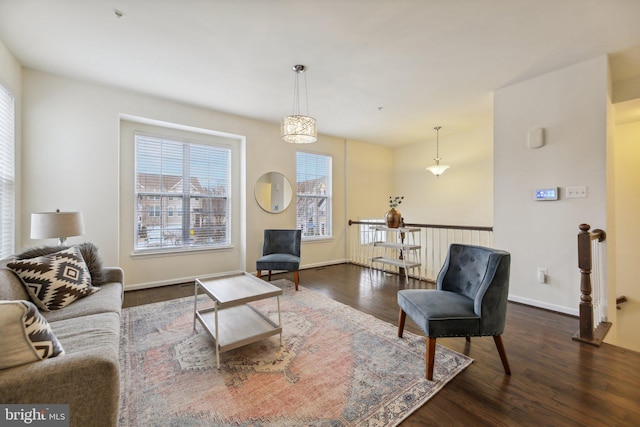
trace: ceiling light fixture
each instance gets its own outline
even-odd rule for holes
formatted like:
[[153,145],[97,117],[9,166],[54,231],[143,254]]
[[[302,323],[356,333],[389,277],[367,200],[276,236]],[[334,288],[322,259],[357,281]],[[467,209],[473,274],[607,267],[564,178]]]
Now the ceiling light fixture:
[[437,177],[443,173],[451,166],[447,165],[440,165],[439,148],[439,131],[442,127],[440,126],[433,127],[435,128],[437,134],[436,149],[436,158],[434,159],[436,163],[434,166],[427,167],[426,169],[433,173]]
[[[281,136],[283,141],[291,143],[314,143],[317,139],[317,125],[315,119],[307,115],[300,115],[299,85],[299,77],[304,74],[306,67],[303,65],[294,65],[292,68],[295,74],[293,109],[293,114],[282,119],[281,126]],[[304,78],[306,109],[308,115],[308,101],[306,81],[306,74]]]

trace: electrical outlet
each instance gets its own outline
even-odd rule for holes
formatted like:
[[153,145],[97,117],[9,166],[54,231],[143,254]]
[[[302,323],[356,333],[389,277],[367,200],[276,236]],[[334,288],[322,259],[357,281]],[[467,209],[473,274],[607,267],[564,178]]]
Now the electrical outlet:
[[574,186],[570,187],[566,187],[565,192],[565,196],[567,199],[574,198],[586,198],[587,196],[587,187],[585,186]]
[[538,267],[537,270],[537,278],[538,282],[543,283],[547,283],[547,279],[548,271],[546,268],[542,267]]

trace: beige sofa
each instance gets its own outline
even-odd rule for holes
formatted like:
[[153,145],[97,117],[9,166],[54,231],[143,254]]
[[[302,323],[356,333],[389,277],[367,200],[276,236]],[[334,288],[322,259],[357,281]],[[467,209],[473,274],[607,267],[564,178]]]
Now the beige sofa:
[[[120,388],[119,361],[120,315],[123,299],[123,270],[117,267],[101,268],[102,278],[98,292],[80,299],[61,309],[53,311],[39,311],[49,323],[53,332],[64,349],[63,355],[0,370],[0,404],[69,404],[70,426],[117,426]],[[0,260],[0,300],[30,300],[29,296],[17,274],[6,266],[10,260]]]

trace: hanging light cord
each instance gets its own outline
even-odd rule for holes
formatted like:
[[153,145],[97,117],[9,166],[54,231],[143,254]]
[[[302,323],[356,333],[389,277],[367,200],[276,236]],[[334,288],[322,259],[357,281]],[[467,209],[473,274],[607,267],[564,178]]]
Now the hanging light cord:
[[439,131],[441,128],[441,126],[437,126],[433,128],[435,129],[437,133],[437,137],[436,154],[436,159],[434,160],[439,160]]
[[294,72],[295,70],[294,85],[293,113],[293,115],[300,115],[299,85],[299,78],[302,73],[304,80],[305,97],[306,109],[306,115],[309,115],[308,96],[308,92],[306,80],[306,75],[304,66],[297,65],[293,67]]
[[299,115],[299,73],[296,69],[294,77],[294,85],[293,104],[293,115]]

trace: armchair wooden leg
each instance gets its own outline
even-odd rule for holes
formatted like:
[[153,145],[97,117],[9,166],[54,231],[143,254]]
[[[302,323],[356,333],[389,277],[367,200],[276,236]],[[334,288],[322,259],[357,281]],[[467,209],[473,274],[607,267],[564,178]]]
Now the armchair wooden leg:
[[295,271],[294,274],[294,278],[295,290],[298,291],[299,277],[299,271]]
[[431,337],[427,337],[426,360],[426,378],[431,381],[433,380],[434,363],[435,359],[436,342],[436,338]]
[[257,278],[261,278],[261,271],[259,268],[257,271]]
[[270,270],[268,270],[268,281],[271,281],[271,275],[272,271]]
[[497,336],[493,336],[493,338],[500,356],[505,372],[507,375],[511,375],[511,373],[506,353],[501,337],[501,335],[495,335]]
[[470,340],[470,336],[466,336],[465,338],[467,342],[468,342],[472,341]]
[[405,324],[406,316],[406,314],[401,308],[399,312],[398,327],[398,337],[402,338],[403,336],[403,332]]

